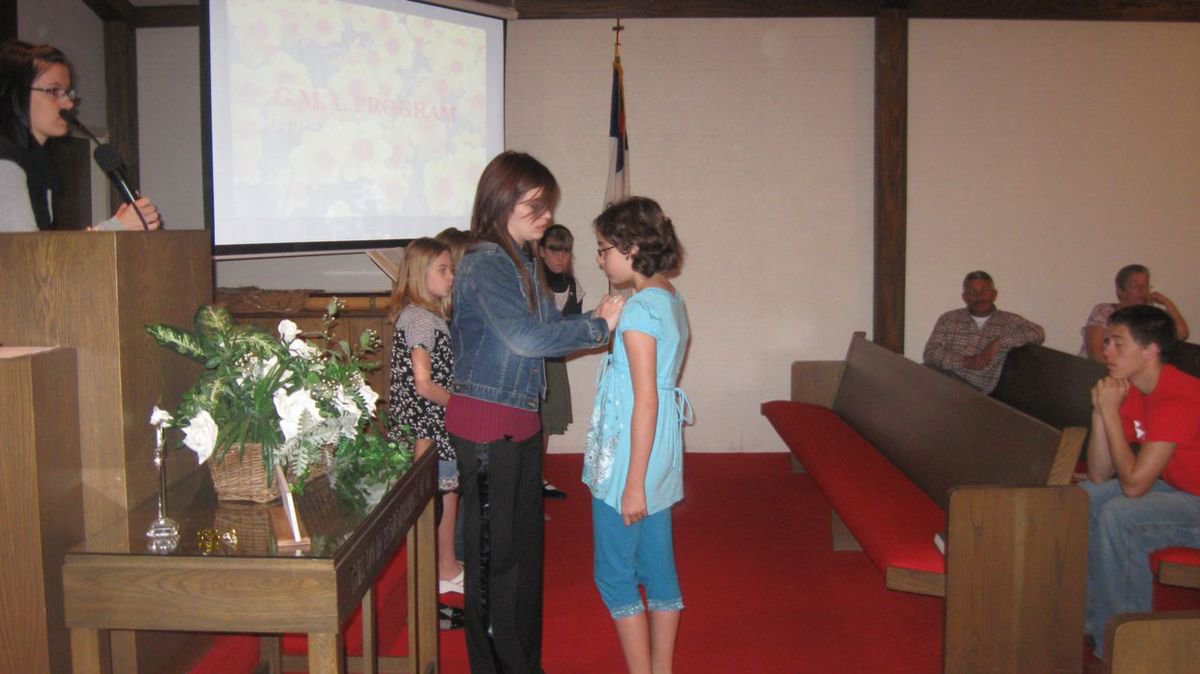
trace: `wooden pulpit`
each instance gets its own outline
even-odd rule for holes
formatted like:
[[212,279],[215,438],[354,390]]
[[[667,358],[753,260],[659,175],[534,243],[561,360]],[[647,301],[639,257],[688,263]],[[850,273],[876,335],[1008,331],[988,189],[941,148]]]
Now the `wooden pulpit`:
[[62,566],[66,549],[83,540],[82,490],[77,415],[76,353],[70,348],[0,348],[0,391],[4,392],[0,410],[0,475],[4,481],[0,492],[0,592],[4,608],[0,618],[0,672],[67,672],[70,667],[69,639],[64,624]]
[[[61,409],[36,411],[78,428],[84,535],[91,535],[123,517],[128,509],[152,497],[158,487],[152,461],[154,432],[148,421],[154,404],[173,409],[203,367],[161,347],[143,330],[147,323],[164,323],[188,327],[198,306],[213,301],[211,242],[207,231],[158,231],[154,232],[39,232],[0,235],[0,345],[7,347],[59,346],[74,349],[77,386],[77,410],[64,399]],[[114,640],[114,658],[126,661],[121,671],[154,671],[141,666],[150,658],[143,647]],[[173,482],[198,469],[192,452],[168,452],[167,472]],[[0,474],[0,490],[10,490],[12,481],[29,477],[7,472]]]

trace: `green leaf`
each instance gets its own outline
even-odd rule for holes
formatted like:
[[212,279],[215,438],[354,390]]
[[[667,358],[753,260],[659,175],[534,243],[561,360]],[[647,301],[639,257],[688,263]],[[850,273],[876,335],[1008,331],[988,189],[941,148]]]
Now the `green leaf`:
[[233,317],[225,308],[209,304],[199,308],[194,318],[196,333],[203,335],[213,335],[223,333],[232,329],[234,325]]
[[161,345],[191,359],[204,363],[209,358],[204,346],[193,334],[165,324],[154,324],[145,326],[146,331]]

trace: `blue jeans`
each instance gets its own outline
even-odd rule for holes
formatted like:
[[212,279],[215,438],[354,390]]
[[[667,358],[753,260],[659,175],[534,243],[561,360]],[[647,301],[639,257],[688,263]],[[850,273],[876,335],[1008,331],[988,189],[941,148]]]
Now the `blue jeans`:
[[[625,525],[622,516],[610,506],[598,499],[593,498],[594,556],[594,571],[595,581],[605,604],[614,620],[640,614],[647,608],[652,611],[682,610],[683,606],[674,560],[671,508],[666,508],[629,526]],[[647,606],[643,607],[639,584],[646,589]]]
[[1200,497],[1175,489],[1160,479],[1145,496],[1133,498],[1124,496],[1116,478],[1100,484],[1085,481],[1079,484],[1090,494],[1089,546],[1086,633],[1094,639],[1096,656],[1103,657],[1105,629],[1109,621],[1119,613],[1152,611],[1153,577],[1149,556],[1153,551],[1172,546],[1200,547]]

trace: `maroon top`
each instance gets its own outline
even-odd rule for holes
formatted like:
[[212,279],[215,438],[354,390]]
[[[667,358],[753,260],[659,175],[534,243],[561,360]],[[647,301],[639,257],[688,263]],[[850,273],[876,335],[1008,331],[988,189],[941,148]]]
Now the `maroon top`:
[[452,394],[445,410],[445,425],[448,432],[471,442],[483,444],[495,442],[507,438],[517,442],[529,439],[541,430],[541,422],[538,412],[520,409],[461,395]]

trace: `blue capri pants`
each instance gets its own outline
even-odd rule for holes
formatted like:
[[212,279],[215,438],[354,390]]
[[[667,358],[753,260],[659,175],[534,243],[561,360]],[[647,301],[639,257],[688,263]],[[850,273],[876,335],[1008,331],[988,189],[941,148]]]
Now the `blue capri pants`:
[[[646,610],[655,611],[680,610],[684,607],[674,561],[671,508],[664,509],[630,526],[625,525],[622,517],[615,509],[598,499],[593,498],[594,557],[594,577],[602,598],[612,617],[618,619],[634,616]],[[643,606],[639,585],[645,588],[647,603]]]

